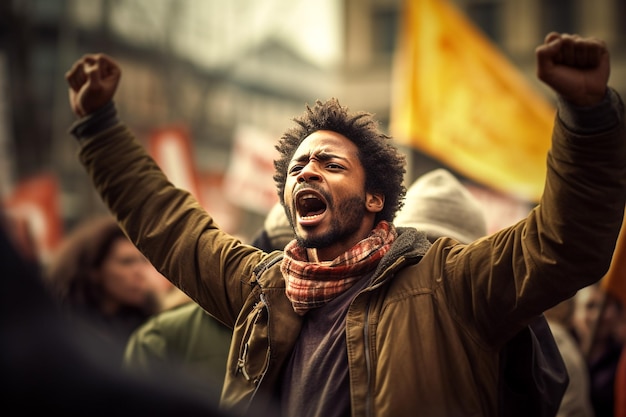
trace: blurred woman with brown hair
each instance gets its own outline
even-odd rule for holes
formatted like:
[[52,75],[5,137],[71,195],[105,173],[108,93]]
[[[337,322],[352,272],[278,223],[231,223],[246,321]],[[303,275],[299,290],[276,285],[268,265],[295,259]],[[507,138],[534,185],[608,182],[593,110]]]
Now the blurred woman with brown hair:
[[109,344],[121,360],[125,343],[132,332],[158,310],[158,304],[149,281],[149,274],[153,267],[126,236],[113,219],[107,216],[87,220],[71,232],[56,252],[47,268],[45,279],[52,294],[59,304],[62,311],[92,331],[94,336]]

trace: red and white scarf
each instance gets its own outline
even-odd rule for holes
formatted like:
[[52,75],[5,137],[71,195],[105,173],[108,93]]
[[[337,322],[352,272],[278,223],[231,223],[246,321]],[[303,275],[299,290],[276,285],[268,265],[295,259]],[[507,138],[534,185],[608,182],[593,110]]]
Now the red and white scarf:
[[393,224],[381,220],[372,231],[369,236],[329,263],[322,264],[308,261],[306,249],[298,245],[296,240],[291,241],[285,248],[285,256],[281,264],[281,271],[286,283],[286,294],[292,303],[295,312],[303,316],[308,310],[322,306],[341,294],[349,288],[364,275],[374,270],[383,256],[387,253],[396,237],[397,233]]

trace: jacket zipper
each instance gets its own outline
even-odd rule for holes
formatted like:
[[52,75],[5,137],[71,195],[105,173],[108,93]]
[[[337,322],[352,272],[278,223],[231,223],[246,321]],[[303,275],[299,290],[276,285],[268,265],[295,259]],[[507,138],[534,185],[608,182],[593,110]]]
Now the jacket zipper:
[[267,311],[268,335],[268,339],[267,364],[265,368],[261,373],[260,377],[256,380],[256,386],[249,399],[247,408],[249,409],[252,403],[256,396],[269,367],[271,347],[270,332],[269,333],[270,311],[269,306],[265,298],[265,296],[261,291],[260,296],[260,300],[264,304]]
[[[369,345],[369,319],[371,307],[370,301],[368,299],[364,324],[364,328],[363,332],[364,336],[365,358],[367,371],[367,384],[366,407],[366,417],[372,417],[372,397],[371,392],[372,370],[370,350]],[[382,280],[377,283],[365,289],[363,292],[367,291],[369,292],[374,290],[383,285],[388,280]],[[397,261],[386,270],[393,268],[395,270],[397,266],[402,263]],[[385,274],[384,270],[383,272],[379,277]],[[405,260],[398,258],[402,261]]]

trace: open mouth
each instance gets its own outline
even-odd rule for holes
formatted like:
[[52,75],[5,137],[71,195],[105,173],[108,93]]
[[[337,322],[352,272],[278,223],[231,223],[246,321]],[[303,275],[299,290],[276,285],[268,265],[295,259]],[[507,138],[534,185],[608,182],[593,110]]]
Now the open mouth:
[[326,211],[327,204],[322,195],[317,192],[310,189],[300,190],[296,195],[296,209],[299,217],[304,220],[310,220],[320,215]]

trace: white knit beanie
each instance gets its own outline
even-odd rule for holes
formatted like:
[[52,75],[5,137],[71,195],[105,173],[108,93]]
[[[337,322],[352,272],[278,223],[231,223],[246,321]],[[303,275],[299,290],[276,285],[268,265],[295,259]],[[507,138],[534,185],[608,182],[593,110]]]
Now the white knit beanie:
[[285,247],[287,243],[288,243],[295,238],[295,233],[289,222],[283,206],[278,201],[270,210],[266,216],[264,223],[264,228],[268,238],[272,247],[281,248]]
[[429,172],[418,178],[408,189],[404,206],[398,213],[394,222],[395,226],[413,227],[426,233],[429,240],[433,241],[442,236],[451,237],[462,243],[469,243],[487,234],[487,224],[485,214],[479,202],[449,171],[440,168]]

